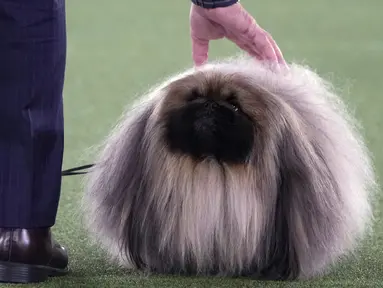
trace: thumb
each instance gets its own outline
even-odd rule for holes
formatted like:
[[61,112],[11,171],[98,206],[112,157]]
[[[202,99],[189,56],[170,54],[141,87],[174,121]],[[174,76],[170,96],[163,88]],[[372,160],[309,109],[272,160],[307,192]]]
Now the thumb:
[[195,66],[199,66],[205,63],[208,59],[209,40],[201,39],[197,37],[192,35],[191,37],[192,41],[192,56]]

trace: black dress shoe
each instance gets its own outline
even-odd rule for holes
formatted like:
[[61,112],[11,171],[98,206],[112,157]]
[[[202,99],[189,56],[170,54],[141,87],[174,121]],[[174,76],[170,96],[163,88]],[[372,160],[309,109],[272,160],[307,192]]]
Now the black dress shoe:
[[53,239],[50,229],[8,229],[0,228],[0,282],[15,283],[33,283],[45,281],[51,276],[60,276],[68,273],[68,256],[65,249]]

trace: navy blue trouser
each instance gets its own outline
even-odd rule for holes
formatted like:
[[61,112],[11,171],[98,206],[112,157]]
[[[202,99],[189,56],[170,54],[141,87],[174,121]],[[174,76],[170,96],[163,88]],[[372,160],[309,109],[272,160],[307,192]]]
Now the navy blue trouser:
[[22,228],[51,227],[55,223],[61,187],[61,174],[64,138],[62,93],[64,80],[66,56],[66,32],[64,0],[0,0],[0,228]]

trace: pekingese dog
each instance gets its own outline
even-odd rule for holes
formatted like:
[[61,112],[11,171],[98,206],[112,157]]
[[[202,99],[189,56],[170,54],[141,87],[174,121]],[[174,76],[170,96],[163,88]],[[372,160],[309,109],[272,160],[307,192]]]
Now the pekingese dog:
[[265,65],[244,56],[211,63],[197,69],[190,69],[171,77],[150,91],[131,108],[106,140],[97,162],[86,180],[86,191],[83,204],[88,230],[113,259],[128,268],[160,273],[176,273],[191,275],[245,276],[272,280],[305,279],[323,274],[341,257],[353,251],[370,226],[372,218],[371,194],[375,186],[375,177],[369,154],[355,121],[329,83],[308,68],[292,63],[287,71],[276,71]]

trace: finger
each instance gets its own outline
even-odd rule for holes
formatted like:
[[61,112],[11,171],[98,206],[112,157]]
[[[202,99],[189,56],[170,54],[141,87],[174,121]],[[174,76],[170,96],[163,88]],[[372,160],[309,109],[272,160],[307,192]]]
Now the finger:
[[192,56],[195,66],[200,66],[205,63],[208,59],[209,41],[207,40],[201,39],[193,35],[191,36],[192,42]]
[[257,49],[262,55],[262,58],[272,61],[278,62],[278,58],[275,51],[273,46],[268,39],[268,37],[263,29],[258,25],[253,17],[240,5],[235,4],[235,5],[222,9],[213,9],[217,11],[207,14],[210,18],[223,26],[226,30],[231,32],[234,35],[249,46],[253,47],[253,49]]
[[214,9],[209,12],[205,13],[206,17],[219,24],[227,30],[231,32],[238,37],[245,38],[249,41],[253,40],[255,35],[263,31],[257,24],[254,18],[242,8],[242,6],[238,3],[228,7],[222,8],[218,8]]
[[278,62],[278,59],[273,47],[266,35],[262,33],[263,34],[259,33],[255,37],[251,42],[253,49],[258,49],[263,57],[263,59],[268,60],[272,62]]
[[241,49],[248,53],[251,57],[255,57],[258,60],[263,60],[262,56],[259,50],[255,47],[256,48],[248,46],[250,45],[245,44],[245,42],[238,38],[233,35],[232,33],[228,32],[226,36],[226,38],[234,43]]
[[190,10],[189,18],[190,24],[190,33],[192,45],[192,56],[195,66],[200,66],[207,61],[208,57],[209,41],[208,33],[211,29],[210,25],[209,20],[205,18],[202,14],[204,11],[197,6],[192,3]]
[[[266,34],[262,33],[258,33],[254,39],[249,39],[243,35],[237,35],[234,37],[232,37],[236,44],[241,47],[239,44],[245,45],[250,51],[246,51],[253,56],[257,55],[258,59],[265,60],[278,63],[278,58],[275,52],[272,44],[269,40]],[[229,32],[230,35],[235,35],[233,32]]]
[[[261,61],[266,59],[264,55],[261,54],[258,48],[254,45],[251,47],[230,33],[228,33],[226,37],[227,38],[236,44],[240,48],[245,51],[252,57],[256,58],[257,60]],[[286,63],[281,63],[274,61],[268,64],[271,64],[269,68],[275,72],[279,72],[283,70],[282,67],[289,69]]]
[[277,58],[279,63],[287,66],[287,64],[279,47],[276,43],[272,37],[269,33],[265,31],[265,32],[267,36],[269,41],[273,47]]

